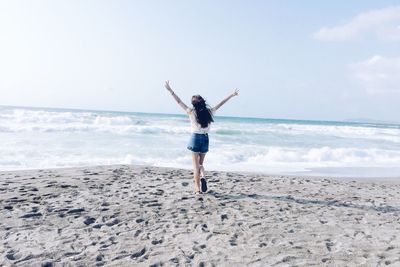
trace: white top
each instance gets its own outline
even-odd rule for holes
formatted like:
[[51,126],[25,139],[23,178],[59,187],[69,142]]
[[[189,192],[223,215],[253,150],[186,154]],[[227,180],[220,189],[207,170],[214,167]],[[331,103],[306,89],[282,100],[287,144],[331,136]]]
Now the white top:
[[[196,113],[194,109],[190,108],[189,107],[186,111],[189,116],[189,117],[191,124],[191,132],[193,133],[204,134],[209,132],[211,123],[205,128],[202,128],[200,124],[197,121],[196,117]],[[212,114],[213,116],[215,112],[214,108],[210,109],[210,110]]]

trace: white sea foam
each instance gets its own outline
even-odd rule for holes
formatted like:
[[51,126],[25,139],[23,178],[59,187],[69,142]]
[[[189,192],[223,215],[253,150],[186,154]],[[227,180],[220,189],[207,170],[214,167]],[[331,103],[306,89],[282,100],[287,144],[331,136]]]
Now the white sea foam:
[[270,123],[250,125],[248,124],[238,124],[233,125],[231,124],[223,124],[215,127],[215,134],[226,135],[258,135],[279,134],[283,134],[289,136],[306,136],[304,135],[324,137],[322,136],[345,138],[354,138],[378,140],[382,140],[400,143],[400,129],[371,127],[359,126],[348,126],[344,125],[340,126],[332,125],[305,125],[289,123],[291,124],[278,124]]
[[[191,168],[190,153],[185,149],[190,133],[189,122],[187,117],[150,114],[61,110],[18,108],[0,108],[0,170],[79,166],[106,164],[144,164],[160,166]],[[210,151],[207,156],[207,166],[212,169],[227,170],[276,172],[303,171],[314,168],[376,167],[381,168],[394,168],[400,165],[400,126],[368,125],[345,123],[305,122],[217,118],[210,134]]]

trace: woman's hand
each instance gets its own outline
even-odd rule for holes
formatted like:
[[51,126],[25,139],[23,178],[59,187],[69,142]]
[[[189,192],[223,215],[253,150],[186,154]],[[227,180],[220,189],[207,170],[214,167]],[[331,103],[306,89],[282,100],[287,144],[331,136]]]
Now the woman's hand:
[[164,85],[166,89],[172,93],[172,90],[169,83],[169,80],[166,80],[165,83],[165,85]]
[[232,96],[233,97],[238,95],[239,91],[237,88],[235,88],[233,93],[231,94]]

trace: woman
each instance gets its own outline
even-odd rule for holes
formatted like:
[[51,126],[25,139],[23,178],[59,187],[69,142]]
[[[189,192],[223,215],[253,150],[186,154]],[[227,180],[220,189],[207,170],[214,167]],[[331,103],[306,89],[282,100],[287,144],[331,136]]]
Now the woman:
[[[209,141],[208,133],[210,129],[210,125],[213,121],[213,116],[216,111],[231,98],[238,95],[238,91],[237,89],[213,108],[209,108],[204,99],[199,95],[194,95],[191,100],[193,108],[190,108],[182,102],[180,98],[174,93],[170,86],[169,81],[165,81],[165,88],[170,92],[176,101],[186,112],[189,116],[191,124],[191,138],[187,148],[192,151],[192,157],[194,180],[195,194],[200,194],[207,191],[207,183],[204,177],[204,167],[203,167],[205,156],[208,151]],[[201,184],[201,191],[200,188],[200,182]]]

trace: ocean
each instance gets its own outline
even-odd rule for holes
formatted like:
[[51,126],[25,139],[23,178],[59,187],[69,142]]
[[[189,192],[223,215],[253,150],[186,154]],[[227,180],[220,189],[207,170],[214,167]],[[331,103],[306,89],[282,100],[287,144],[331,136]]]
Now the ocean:
[[[111,164],[134,164],[191,169],[191,152],[186,149],[190,134],[189,118],[185,115],[175,115],[129,112],[121,112],[19,107],[0,107],[0,170],[12,170],[69,167]],[[315,175],[352,177],[400,177],[400,124],[363,123],[351,122],[245,118],[216,116],[210,132],[210,150],[206,157],[205,164],[206,170],[245,171],[287,175]]]

